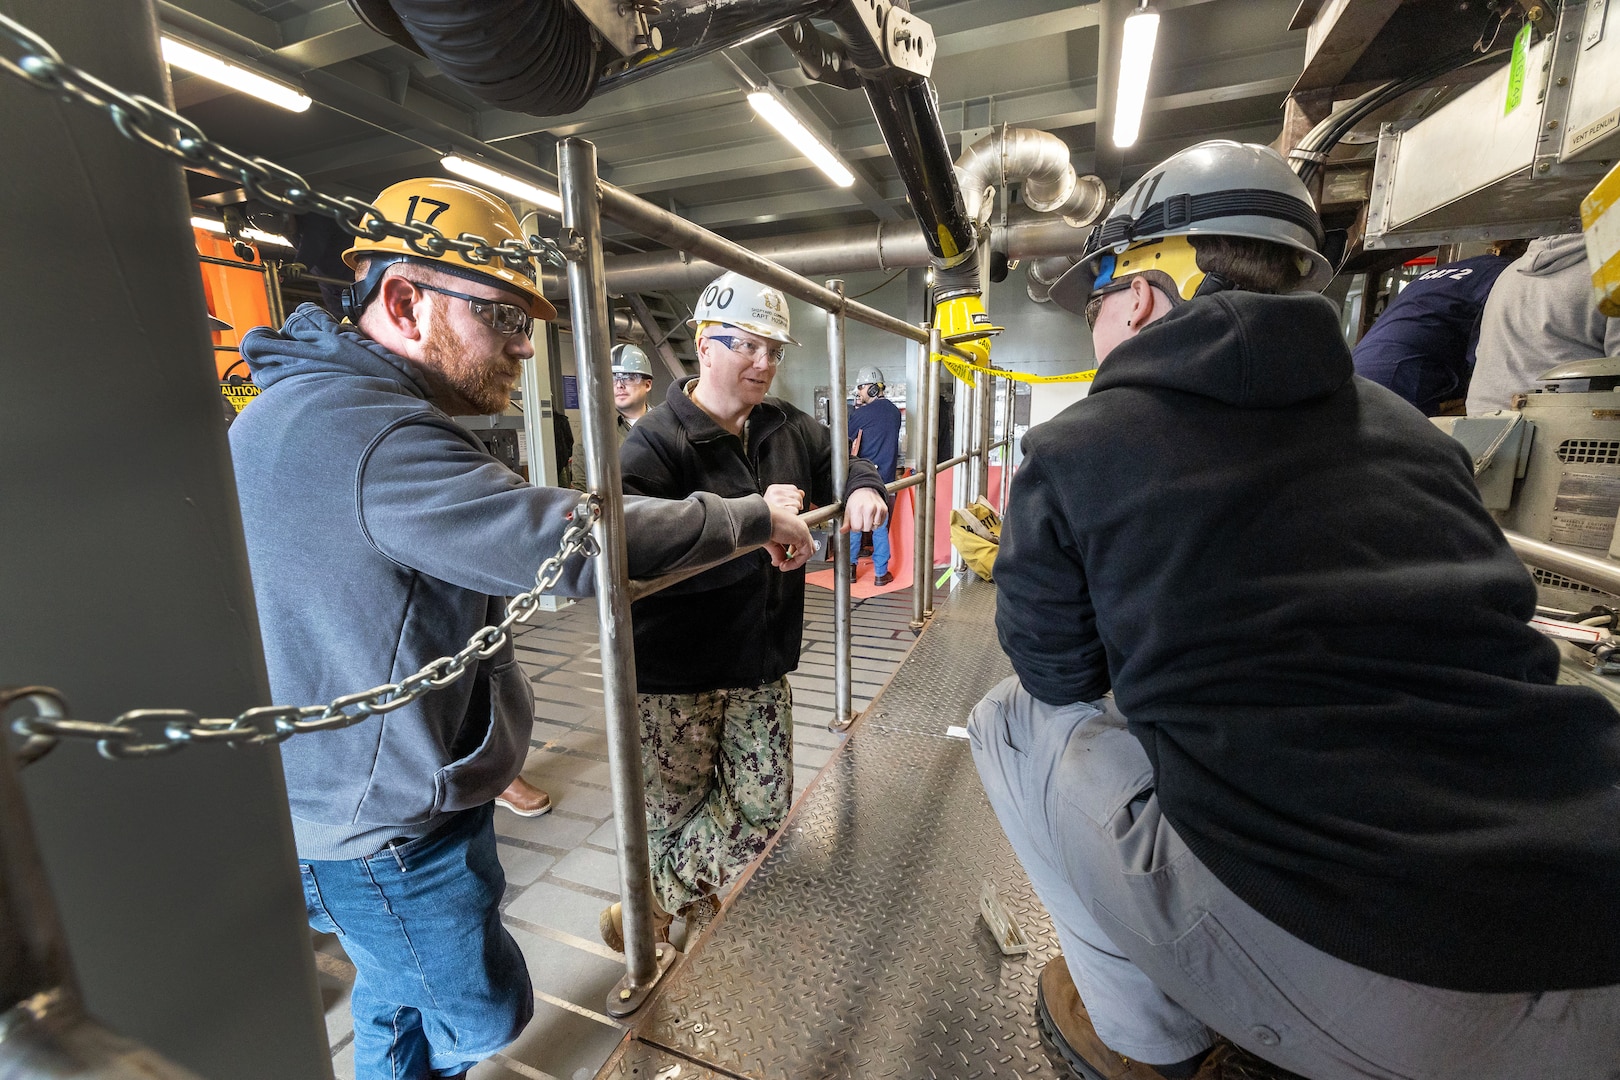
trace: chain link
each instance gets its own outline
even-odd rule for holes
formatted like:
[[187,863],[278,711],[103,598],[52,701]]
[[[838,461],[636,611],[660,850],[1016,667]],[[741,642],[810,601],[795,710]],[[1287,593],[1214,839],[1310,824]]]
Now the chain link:
[[437,658],[403,680],[340,697],[325,705],[255,707],[232,718],[207,719],[191,711],[175,709],[139,709],[126,712],[107,724],[70,719],[62,694],[48,687],[34,686],[0,690],[0,714],[14,705],[31,704],[36,715],[15,719],[12,730],[28,738],[18,756],[23,765],[38,759],[64,739],[94,741],[102,757],[112,759],[158,756],[175,752],[194,742],[252,746],[283,741],[295,735],[339,729],[400,708],[458,680],[478,662],[492,657],[508,643],[512,626],[527,621],[539,607],[539,597],[553,588],[562,577],[567,559],[576,553],[593,559],[600,549],[590,531],[601,514],[600,496],[588,495],[570,513],[558,551],[539,566],[534,588],[509,600],[501,622],[478,630],[455,655]]
[[330,195],[316,190],[302,176],[267,159],[246,156],[209,139],[197,125],[146,96],[126,94],[65,61],[49,43],[7,16],[0,14],[0,70],[63,99],[102,110],[125,138],[146,145],[183,163],[238,179],[248,193],[274,209],[292,214],[316,213],[330,218],[349,234],[375,241],[394,236],[425,257],[438,257],[453,251],[469,262],[485,266],[498,259],[517,272],[532,274],[531,258],[561,267],[568,262],[553,240],[536,235],[492,245],[484,237],[464,232],[453,238],[424,223],[390,221],[376,206],[355,197]]
[[[13,730],[28,738],[18,754],[23,765],[38,759],[64,739],[95,741],[102,756],[111,759],[164,755],[196,742],[253,745],[283,741],[295,735],[344,728],[407,705],[460,679],[476,662],[490,658],[508,642],[513,624],[524,622],[539,608],[539,597],[557,584],[570,555],[596,556],[598,547],[590,531],[602,512],[598,496],[589,495],[570,514],[558,551],[540,566],[533,589],[510,600],[502,621],[479,630],[458,653],[434,660],[406,679],[335,699],[327,705],[255,707],[232,718],[206,718],[185,709],[141,709],[125,712],[108,724],[69,719],[63,696],[49,687],[0,688],[0,713],[22,703],[33,707],[35,715],[15,720]],[[426,224],[390,221],[377,207],[359,198],[321,193],[300,175],[267,159],[246,156],[209,139],[195,124],[147,96],[126,94],[65,61],[47,41],[0,13],[0,71],[62,98],[103,111],[122,135],[188,165],[235,177],[249,194],[279,211],[326,215],[351,235],[376,240],[394,236],[427,257],[456,252],[469,262],[486,266],[498,259],[519,272],[529,273],[533,258],[559,267],[569,261],[553,240],[536,235],[492,245],[483,237],[464,232],[453,238]]]

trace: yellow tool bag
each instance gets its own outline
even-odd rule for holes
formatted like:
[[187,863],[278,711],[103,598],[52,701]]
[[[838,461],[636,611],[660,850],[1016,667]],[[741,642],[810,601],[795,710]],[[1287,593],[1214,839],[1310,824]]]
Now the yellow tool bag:
[[993,566],[998,549],[1001,518],[982,498],[965,509],[953,510],[950,519],[950,529],[952,544],[969,567],[984,581],[993,581]]

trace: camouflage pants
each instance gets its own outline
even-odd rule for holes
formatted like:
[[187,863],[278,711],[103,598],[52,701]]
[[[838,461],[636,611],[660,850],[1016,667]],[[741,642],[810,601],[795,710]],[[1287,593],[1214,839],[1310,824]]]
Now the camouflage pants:
[[650,851],[654,893],[665,910],[674,912],[726,883],[763,851],[789,811],[793,789],[791,690],[785,677],[767,685],[683,694],[638,695]]

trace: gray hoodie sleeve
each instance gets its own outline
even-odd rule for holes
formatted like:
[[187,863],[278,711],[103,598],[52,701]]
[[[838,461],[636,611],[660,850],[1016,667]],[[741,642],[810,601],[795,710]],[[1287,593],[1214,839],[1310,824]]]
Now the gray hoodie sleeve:
[[[401,565],[462,587],[490,595],[507,595],[532,589],[539,564],[557,550],[570,511],[581,502],[578,491],[530,486],[483,451],[449,422],[419,419],[391,427],[379,435],[361,461],[356,476],[356,510],[361,528],[379,552]],[[724,558],[740,547],[754,546],[770,539],[769,508],[761,496],[728,499],[700,492],[684,500],[627,498],[624,503],[630,575],[640,577]],[[590,560],[572,557],[556,590],[562,595],[583,596],[594,592]]]

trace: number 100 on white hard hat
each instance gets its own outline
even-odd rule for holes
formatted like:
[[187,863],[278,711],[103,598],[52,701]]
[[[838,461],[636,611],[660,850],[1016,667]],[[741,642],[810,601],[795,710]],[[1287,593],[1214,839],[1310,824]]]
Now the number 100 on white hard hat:
[[727,272],[706,287],[687,326],[696,328],[705,323],[721,323],[749,332],[766,339],[798,346],[799,342],[791,336],[787,298],[780,290],[753,281],[734,272]]

